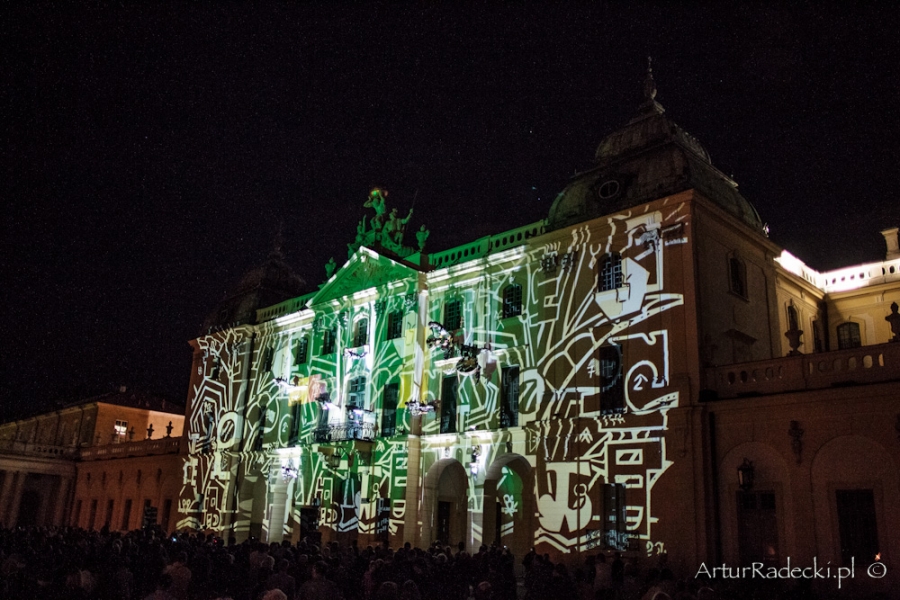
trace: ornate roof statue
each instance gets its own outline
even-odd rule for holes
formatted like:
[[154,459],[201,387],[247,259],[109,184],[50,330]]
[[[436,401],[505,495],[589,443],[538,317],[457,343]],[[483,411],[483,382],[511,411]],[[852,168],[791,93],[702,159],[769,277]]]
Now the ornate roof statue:
[[[413,214],[413,207],[405,217],[399,217],[396,207],[388,213],[386,201],[388,191],[376,187],[370,192],[367,200],[364,204],[364,208],[371,208],[376,212],[368,222],[365,215],[357,226],[357,234],[353,243],[348,244],[348,255],[352,255],[358,248],[362,246],[381,251],[387,251],[401,258],[405,258],[417,252],[415,248],[403,244],[406,227]],[[424,248],[424,244],[420,239],[420,245]]]

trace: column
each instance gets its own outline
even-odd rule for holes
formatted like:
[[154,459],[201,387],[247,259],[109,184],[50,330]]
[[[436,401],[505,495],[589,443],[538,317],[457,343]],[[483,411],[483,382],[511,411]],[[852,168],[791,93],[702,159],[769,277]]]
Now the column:
[[5,519],[5,525],[8,527],[14,527],[16,523],[18,516],[24,484],[27,477],[28,473],[24,471],[20,471],[16,473],[17,477],[11,494],[9,498],[8,507],[8,512]]
[[[428,492],[423,490],[423,483],[424,479],[421,475],[421,441],[418,435],[409,434],[407,438],[407,485],[405,493],[405,509],[403,531],[403,542],[410,542],[413,546],[426,544],[431,541],[423,536],[432,534],[430,521],[422,522],[423,516],[421,510],[425,511],[424,519],[432,519],[432,514],[421,506],[424,497]],[[433,504],[434,499],[429,497],[428,500]]]
[[2,488],[0,488],[0,525],[6,526],[6,514],[9,510],[10,502],[10,498],[13,486],[13,482],[18,472],[10,470],[3,471],[3,479]]
[[284,532],[285,518],[287,507],[287,484],[281,481],[279,476],[278,481],[272,488],[272,496],[271,515],[268,525],[267,542],[281,542],[284,538]]
[[66,508],[68,506],[72,480],[72,477],[60,477],[57,488],[56,501],[51,524],[55,526],[61,526],[65,524]]

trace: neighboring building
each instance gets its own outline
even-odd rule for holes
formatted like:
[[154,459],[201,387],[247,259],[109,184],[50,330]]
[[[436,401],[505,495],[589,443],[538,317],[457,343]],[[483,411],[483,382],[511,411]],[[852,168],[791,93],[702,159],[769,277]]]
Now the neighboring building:
[[575,176],[552,204],[548,219],[427,255],[422,231],[418,252],[404,244],[404,223],[388,211],[379,189],[365,203],[376,215],[362,221],[348,261],[315,292],[291,298],[219,327],[209,327],[196,339],[187,412],[188,455],[184,465],[179,526],[277,541],[311,535],[327,540],[427,544],[464,542],[469,550],[497,541],[521,556],[531,547],[564,558],[608,548],[649,557],[668,552],[670,565],[686,573],[709,561],[811,564],[814,557],[834,565],[900,558],[899,466],[900,346],[890,304],[900,301],[900,266],[896,229],[885,231],[889,254],[884,262],[817,274],[768,240],[756,211],[695,139],[663,115],[650,75],[637,117],[600,142],[594,167]]
[[3,471],[0,486],[0,524],[8,527],[34,525],[77,525],[99,528],[108,523],[111,529],[135,528],[141,525],[142,512],[130,505],[143,507],[148,499],[165,513],[166,500],[170,507],[178,494],[178,472],[182,462],[178,455],[184,420],[183,407],[151,395],[121,388],[117,391],[91,398],[52,412],[21,420],[0,424],[0,467]]

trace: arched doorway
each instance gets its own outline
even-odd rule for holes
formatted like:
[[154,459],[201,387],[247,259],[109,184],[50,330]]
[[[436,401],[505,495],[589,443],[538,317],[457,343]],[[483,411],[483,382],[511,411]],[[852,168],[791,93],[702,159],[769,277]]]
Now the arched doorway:
[[468,513],[468,477],[462,465],[454,459],[445,459],[434,463],[425,479],[424,499],[423,503],[426,510],[426,521],[423,528],[423,541],[428,544],[438,541],[445,545],[453,545],[467,539]]
[[533,487],[533,469],[525,458],[517,454],[505,454],[498,457],[486,472],[484,486],[483,543],[490,545],[495,543],[509,548],[513,555],[520,559],[525,555],[534,544],[532,517],[535,511]]

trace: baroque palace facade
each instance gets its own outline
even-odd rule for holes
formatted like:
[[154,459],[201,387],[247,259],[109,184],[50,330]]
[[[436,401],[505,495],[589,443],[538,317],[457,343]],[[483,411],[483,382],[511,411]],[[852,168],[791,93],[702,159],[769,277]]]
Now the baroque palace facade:
[[473,548],[497,542],[522,557],[531,547],[565,559],[608,548],[650,557],[667,552],[671,564],[688,572],[704,561],[794,563],[896,560],[900,555],[900,438],[900,316],[900,258],[896,229],[884,231],[889,250],[885,261],[819,274],[769,241],[758,214],[696,140],[665,116],[650,76],[636,117],[601,142],[594,167],[575,176],[553,203],[547,219],[440,252],[424,254],[425,230],[418,232],[419,250],[404,245],[404,221],[388,211],[384,192],[374,189],[366,205],[376,213],[361,222],[348,259],[312,294],[286,294],[301,287],[277,255],[245,284],[246,290],[281,289],[286,300],[270,304],[238,294],[219,307],[196,340],[185,426],[187,445],[179,504],[179,527],[272,541],[317,537],[324,541],[426,545],[436,541]]

